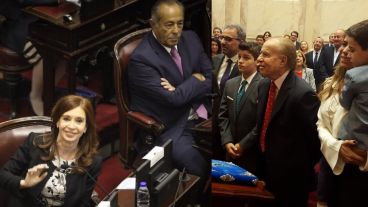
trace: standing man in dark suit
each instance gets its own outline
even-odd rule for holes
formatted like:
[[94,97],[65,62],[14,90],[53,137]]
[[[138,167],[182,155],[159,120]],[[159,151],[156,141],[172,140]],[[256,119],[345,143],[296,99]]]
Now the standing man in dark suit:
[[[209,109],[204,106],[209,103],[208,96],[211,92],[211,64],[210,60],[204,51],[201,43],[198,37],[194,32],[188,31],[182,31],[184,20],[184,8],[182,4],[176,0],[159,0],[153,5],[150,22],[153,31],[146,35],[140,44],[135,50],[132,55],[128,67],[128,88],[130,96],[130,109],[136,111],[142,112],[150,116],[163,123],[165,127],[164,131],[155,139],[155,145],[161,145],[171,138],[173,142],[173,147],[172,156],[174,164],[179,170],[186,169],[189,173],[200,176],[202,187],[209,175],[210,169],[210,160],[193,147],[194,138],[190,128],[205,118]],[[142,146],[137,143],[140,151]]]
[[333,34],[332,32],[329,36],[329,42],[327,43],[323,46],[324,48],[327,47],[332,47],[333,45],[334,40],[335,36],[334,32]]
[[306,63],[307,67],[313,69],[313,72],[317,91],[319,91],[320,87],[320,86],[328,76],[323,65],[322,59],[323,47],[323,39],[320,37],[316,37],[313,43],[313,51],[308,52],[305,56],[306,56]]
[[258,90],[257,129],[254,135],[259,135],[252,138],[257,137],[258,142],[252,139],[248,139],[245,146],[257,143],[260,148],[260,160],[257,172],[260,178],[266,180],[266,186],[275,196],[275,206],[280,207],[307,207],[308,193],[315,188],[315,179],[314,166],[319,159],[320,155],[319,149],[320,145],[316,127],[317,113],[319,106],[319,101],[315,93],[309,85],[303,80],[297,77],[293,71],[296,64],[296,53],[294,45],[290,40],[283,38],[274,38],[266,41],[257,60],[257,66],[259,71],[265,78],[260,81]]
[[221,135],[222,145],[225,149],[227,153],[227,160],[235,163],[245,168],[255,174],[258,151],[258,148],[247,149],[247,153],[242,155],[243,148],[242,143],[246,140],[248,135],[256,125],[256,113],[258,93],[258,82],[262,78],[257,71],[256,60],[260,51],[260,46],[255,43],[240,43],[239,48],[238,68],[241,74],[241,75],[227,81],[223,92],[218,116],[219,120],[219,126]]
[[292,31],[290,34],[290,39],[293,43],[297,51],[298,49],[299,51],[301,44],[298,40],[297,42],[298,38],[298,32],[296,31]]
[[213,84],[212,88],[215,95],[213,102],[212,121],[213,143],[213,159],[224,159],[225,157],[221,143],[221,139],[219,130],[218,125],[218,121],[217,117],[221,98],[224,87],[227,80],[240,75],[237,67],[239,44],[244,41],[245,41],[246,35],[242,28],[238,25],[227,25],[224,29],[222,34],[220,38],[222,50],[223,53],[212,57],[213,71]]
[[339,29],[334,33],[333,46],[331,47],[325,47],[324,50],[322,58],[323,60],[323,64],[325,68],[326,72],[329,77],[333,75],[334,71],[334,68],[339,61],[340,57],[340,50],[343,43],[343,41],[345,37],[345,31],[341,29]]
[[238,54],[238,50],[239,44],[243,41],[245,41],[246,35],[242,28],[238,25],[227,25],[224,29],[222,34],[219,38],[221,42],[222,52],[223,53],[213,57],[212,59],[213,63],[214,76],[214,91],[218,93],[221,98],[222,91],[224,87],[227,80],[239,75],[239,72],[237,68]]

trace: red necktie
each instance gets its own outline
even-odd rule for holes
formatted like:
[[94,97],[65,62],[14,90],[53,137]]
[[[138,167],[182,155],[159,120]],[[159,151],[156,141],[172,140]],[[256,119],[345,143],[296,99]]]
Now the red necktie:
[[260,146],[263,153],[265,150],[265,137],[268,126],[270,121],[273,108],[274,100],[275,100],[276,90],[277,88],[274,82],[272,80],[270,85],[267,103],[266,109],[263,121],[260,138]]

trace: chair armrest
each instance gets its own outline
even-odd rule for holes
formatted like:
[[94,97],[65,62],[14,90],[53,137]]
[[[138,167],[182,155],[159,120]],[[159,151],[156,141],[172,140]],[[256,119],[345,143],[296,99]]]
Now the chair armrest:
[[129,111],[127,114],[127,119],[142,127],[151,131],[157,136],[158,135],[163,131],[164,127],[165,126],[161,123],[152,118],[140,112]]
[[205,153],[211,157],[212,157],[212,118],[210,118],[196,125],[192,128],[191,129],[196,135],[194,141],[195,139],[195,143],[192,146]]

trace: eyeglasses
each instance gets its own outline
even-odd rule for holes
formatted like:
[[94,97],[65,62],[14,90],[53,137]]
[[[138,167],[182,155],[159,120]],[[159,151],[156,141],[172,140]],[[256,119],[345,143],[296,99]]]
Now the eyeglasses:
[[240,42],[240,39],[238,38],[234,38],[226,36],[219,36],[219,40],[222,40],[220,41],[225,40],[227,42],[229,42],[235,39],[235,40],[239,40]]

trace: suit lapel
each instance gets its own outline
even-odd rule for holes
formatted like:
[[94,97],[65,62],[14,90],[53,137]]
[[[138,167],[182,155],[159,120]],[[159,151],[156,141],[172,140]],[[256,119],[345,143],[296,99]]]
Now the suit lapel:
[[[189,58],[189,54],[190,54],[187,47],[186,48],[186,44],[184,44],[184,40],[181,38],[178,44],[178,50],[181,57],[183,72],[183,76],[184,80],[192,73],[190,69],[191,68],[189,64],[190,63]],[[180,70],[176,67],[178,70],[178,71]]]
[[247,90],[246,89],[245,93],[242,98],[240,103],[240,107],[239,114],[243,109],[244,107],[243,106],[245,102],[249,96],[250,94],[254,94],[254,91],[257,90],[256,83],[260,80],[260,76],[258,72],[257,72],[253,79],[252,79],[251,83],[249,83]]
[[216,79],[217,79],[218,74],[222,63],[225,57],[224,53],[223,55],[222,53],[221,55],[219,55],[215,58],[213,58],[213,66]]
[[333,63],[334,68],[340,61],[339,62],[341,53],[340,51],[339,55],[338,55],[336,60],[334,64]]
[[236,65],[234,65],[232,70],[229,76],[229,79],[233,78],[239,75],[238,65],[236,61],[235,64]]
[[233,105],[231,113],[233,113],[235,120],[237,119],[238,113],[237,115],[236,111],[237,95],[241,80],[241,77],[237,77],[237,80],[233,82],[235,83],[231,85],[230,91],[232,91],[232,94],[231,94],[234,99],[234,101],[232,103]]
[[274,117],[280,110],[283,105],[289,94],[289,91],[292,86],[293,81],[296,77],[292,70],[291,70],[285,79],[277,95],[273,108],[270,122],[271,122]]
[[[179,69],[174,61],[171,56],[165,49],[156,39],[153,35],[152,32],[149,37],[150,39],[151,45],[153,49],[158,56],[158,62],[159,60],[161,64],[159,64],[169,69],[165,70],[165,71],[170,73],[170,75],[181,82],[182,82],[183,78],[183,77],[180,73]],[[183,73],[185,74],[184,71],[185,71],[183,62],[186,62],[186,59],[182,59],[184,58],[181,56],[183,69]],[[179,54],[182,55],[183,51],[181,54],[178,46]],[[185,58],[187,58],[187,57],[183,57]]]

